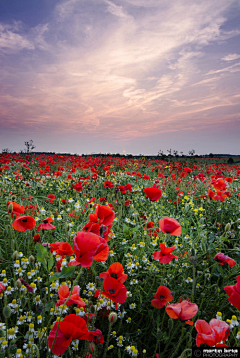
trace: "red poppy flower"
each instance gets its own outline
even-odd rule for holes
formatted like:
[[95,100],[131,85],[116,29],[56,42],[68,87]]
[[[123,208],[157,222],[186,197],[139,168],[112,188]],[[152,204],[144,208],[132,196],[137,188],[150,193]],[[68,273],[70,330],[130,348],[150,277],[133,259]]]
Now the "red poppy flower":
[[219,253],[215,255],[214,260],[218,262],[222,265],[228,264],[231,268],[232,267],[235,265],[235,261],[226,255],[223,254],[223,253]]
[[33,229],[35,227],[36,223],[34,218],[29,216],[21,216],[14,220],[12,224],[13,228],[18,231],[25,231]]
[[131,204],[131,200],[127,199],[129,200],[126,200],[124,204],[125,206],[129,206]]
[[73,253],[73,252],[72,248],[70,244],[66,242],[60,242],[58,248],[56,249],[56,253],[62,256],[68,255],[72,255]]
[[166,247],[165,244],[161,243],[160,242],[160,246],[161,250],[152,254],[154,260],[159,260],[160,263],[166,264],[173,260],[173,258],[178,259],[178,256],[172,255],[171,252],[176,248],[174,247]]
[[59,327],[56,340],[54,346],[52,350],[53,354],[62,355],[73,340],[77,339],[82,340],[91,340],[87,326],[86,321],[82,318],[74,314],[70,314],[63,319],[60,323],[56,322],[49,335],[48,340],[48,346],[51,350],[56,334],[58,325]]
[[82,231],[89,232],[96,234],[98,236],[100,236],[100,225],[98,223],[92,222],[91,221],[85,225],[82,229]]
[[109,251],[109,247],[105,239],[105,238],[100,237],[100,244],[97,249],[96,254],[95,252],[94,259],[96,261],[106,261],[108,257]]
[[47,197],[48,199],[45,201],[48,202],[53,203],[55,198],[55,195],[53,194],[48,194]]
[[37,227],[37,231],[40,231],[41,229],[48,230],[54,230],[56,229],[54,225],[50,224],[53,220],[53,218],[51,217],[47,217],[49,218],[44,219],[41,224]]
[[215,189],[222,191],[227,189],[226,188],[227,186],[225,181],[223,180],[225,179],[219,178],[214,182],[213,186],[214,184]]
[[159,309],[161,308],[167,304],[167,302],[171,302],[173,299],[173,295],[172,297],[171,292],[167,287],[163,286],[159,286],[159,287],[155,295],[153,296],[156,298],[151,301],[152,306]]
[[161,198],[162,194],[162,190],[156,187],[148,187],[143,190],[146,196],[146,197],[150,199],[150,201],[156,202],[157,201]]
[[[102,343],[104,343],[104,337],[102,333],[99,329],[95,329],[97,330],[90,331],[89,334],[89,338],[91,338],[91,341]],[[85,315],[86,317],[86,314]]]
[[233,178],[231,177],[226,177],[225,179],[228,183],[232,183],[233,182]]
[[5,289],[5,285],[4,287],[3,283],[0,282],[0,294],[2,291],[3,293]]
[[78,192],[83,190],[82,184],[80,183],[76,183],[78,184],[73,185],[73,189],[77,191],[78,191]]
[[89,267],[92,265],[93,259],[96,254],[98,249],[101,244],[101,238],[98,236],[92,233],[86,232],[80,231],[82,232],[77,232],[77,237],[76,235],[73,239],[73,246],[76,257],[77,258],[73,261],[69,262],[69,266],[75,266],[80,265],[83,267]]
[[189,302],[190,301],[184,300],[183,301],[178,303],[169,305],[166,307],[166,311],[169,316],[174,319],[178,319],[181,321],[186,321],[184,322],[191,325],[194,323],[193,322],[189,320],[194,317],[198,311],[198,307],[197,304]]
[[111,300],[116,303],[123,303],[126,301],[127,295],[127,291],[126,287],[115,279],[111,277],[107,277],[104,281],[103,285],[104,291],[102,291],[102,294],[107,297]]
[[20,278],[19,280],[20,280],[22,284],[26,287],[28,291],[32,293],[33,291],[33,287],[28,284],[25,280]]
[[36,242],[41,243],[41,238],[39,234],[35,234],[34,237],[34,243],[38,243]]
[[206,344],[209,346],[215,346],[221,341],[225,342],[228,337],[230,332],[230,328],[228,324],[226,322],[216,319],[212,319],[209,324],[204,320],[197,320],[195,324],[195,327],[198,333],[196,339],[196,343],[198,348],[201,344]]
[[[81,299],[80,294],[80,289],[78,285],[76,286],[74,286],[72,293],[69,300],[68,299],[67,305],[77,304],[78,307],[84,307],[86,306],[85,302]],[[57,307],[64,304],[68,298],[70,293],[69,289],[67,285],[61,285],[58,290],[58,294],[60,299],[56,304]]]
[[117,280],[118,282],[123,283],[125,282],[128,276],[127,274],[124,274],[124,270],[122,265],[120,263],[116,262],[117,263],[113,263],[108,269],[107,272],[102,273],[98,274],[101,275],[99,276],[105,279],[108,277],[111,277]]
[[8,208],[9,210],[9,205],[12,204],[13,209],[11,213],[11,217],[13,218],[13,216],[15,213],[16,217],[18,217],[22,214],[24,213],[25,209],[25,207],[18,204],[19,203],[13,202],[8,202],[7,205],[7,210],[9,213]]
[[235,285],[229,286],[224,287],[225,292],[229,295],[228,300],[232,305],[238,309],[240,309],[240,276],[239,274],[237,278],[237,282]]
[[181,234],[181,227],[180,223],[176,220],[172,218],[168,217],[165,217],[159,220],[159,222],[160,228],[163,233],[165,233],[176,236],[180,236]]
[[[98,221],[99,225],[104,225],[108,227],[110,227],[111,226],[113,221],[115,217],[115,215],[114,211],[111,210],[108,206],[104,206],[98,205],[98,206],[96,209],[94,214],[97,216]],[[91,218],[90,219],[92,222]]]
[[58,249],[62,242],[54,242],[56,243],[51,243],[50,246],[50,250],[52,254],[55,250],[56,253]]
[[114,188],[114,183],[113,185],[112,181],[105,181],[104,183],[104,187],[107,188]]

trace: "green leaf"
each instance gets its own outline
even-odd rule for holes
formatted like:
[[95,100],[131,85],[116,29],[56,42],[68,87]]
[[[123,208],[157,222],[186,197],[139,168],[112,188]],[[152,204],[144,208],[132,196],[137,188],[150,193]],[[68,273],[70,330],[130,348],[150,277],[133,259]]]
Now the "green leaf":
[[53,256],[51,255],[48,259],[48,269],[49,271],[52,267],[54,263]]
[[55,280],[61,279],[62,278],[66,278],[72,275],[75,271],[75,267],[67,267],[65,266],[62,270],[61,272],[57,272],[53,274],[47,284]]
[[48,252],[46,248],[42,245],[40,243],[36,243],[37,256],[41,259],[43,259],[47,257],[48,256]]

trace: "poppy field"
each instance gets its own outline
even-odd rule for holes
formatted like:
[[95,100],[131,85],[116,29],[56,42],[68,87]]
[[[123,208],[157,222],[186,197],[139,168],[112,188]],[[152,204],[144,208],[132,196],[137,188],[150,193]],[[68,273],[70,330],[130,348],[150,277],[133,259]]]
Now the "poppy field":
[[118,157],[15,154],[0,154],[0,357],[20,358],[25,357],[119,358],[136,357],[145,358],[192,357],[192,347],[238,347],[240,340],[240,234],[240,164],[214,164],[208,161],[174,160],[163,161],[159,159]]

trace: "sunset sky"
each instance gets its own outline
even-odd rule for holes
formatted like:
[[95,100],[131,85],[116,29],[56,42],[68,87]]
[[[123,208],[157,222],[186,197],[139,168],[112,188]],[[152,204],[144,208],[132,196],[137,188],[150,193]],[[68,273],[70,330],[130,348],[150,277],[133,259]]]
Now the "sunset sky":
[[37,151],[48,151],[78,153],[110,153],[157,154],[159,150],[174,149],[185,153],[194,148],[197,154],[218,153],[240,154],[240,0],[230,0],[29,0],[0,0],[0,151],[6,147],[15,152],[24,149],[24,141],[33,140]]

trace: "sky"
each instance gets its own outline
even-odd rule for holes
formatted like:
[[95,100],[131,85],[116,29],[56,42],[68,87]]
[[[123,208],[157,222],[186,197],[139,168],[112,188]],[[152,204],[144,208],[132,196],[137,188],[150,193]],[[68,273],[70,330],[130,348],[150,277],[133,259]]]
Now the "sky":
[[0,0],[0,150],[7,148],[17,152],[25,149],[24,142],[32,139],[37,151],[48,151],[84,154],[98,153],[155,154],[160,150],[166,153],[169,148],[186,154],[193,149],[199,154],[217,153],[240,154],[240,0],[29,0]]

